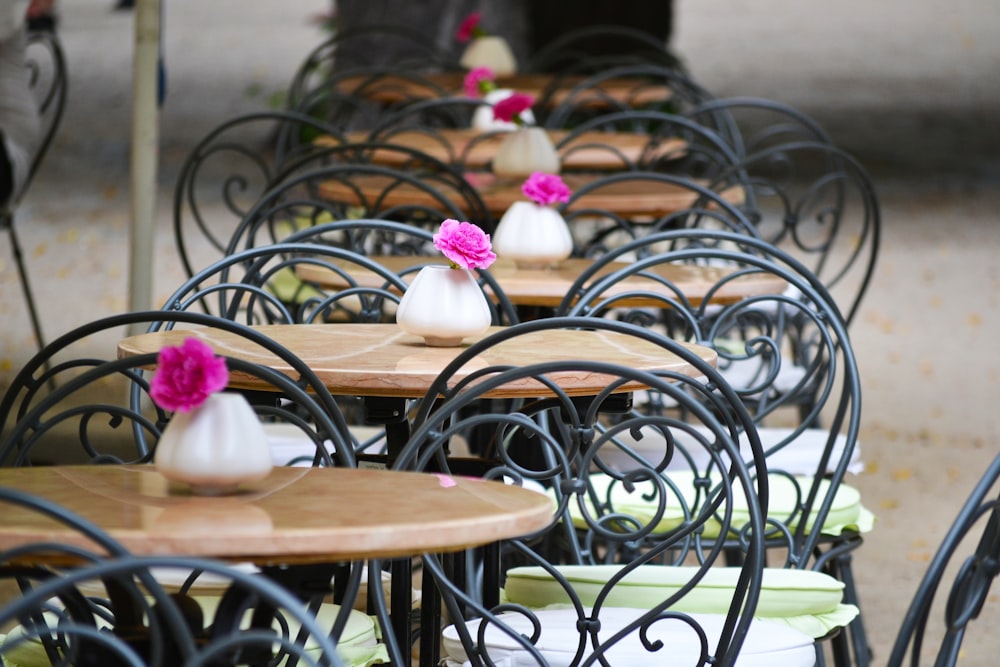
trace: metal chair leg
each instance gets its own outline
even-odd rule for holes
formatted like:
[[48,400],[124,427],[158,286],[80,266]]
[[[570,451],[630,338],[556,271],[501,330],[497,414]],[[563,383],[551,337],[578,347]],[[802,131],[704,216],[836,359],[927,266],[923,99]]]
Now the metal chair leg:
[[16,232],[13,219],[11,218],[5,221],[10,236],[14,259],[16,264],[32,327],[39,349],[43,348],[45,344],[33,294],[24,263],[22,250]]

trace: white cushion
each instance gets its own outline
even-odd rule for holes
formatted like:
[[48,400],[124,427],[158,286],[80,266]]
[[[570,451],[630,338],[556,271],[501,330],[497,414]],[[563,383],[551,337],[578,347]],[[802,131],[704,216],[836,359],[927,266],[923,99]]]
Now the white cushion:
[[[624,667],[655,665],[659,667],[688,666],[698,664],[701,647],[692,626],[677,620],[661,620],[650,625],[650,639],[663,641],[663,649],[656,652],[647,651],[635,631],[616,645],[605,655],[609,664]],[[813,639],[788,627],[754,619],[735,665],[740,667],[810,667],[815,664],[816,656]],[[576,613],[570,609],[548,609],[535,612],[543,629],[536,645],[551,667],[569,667],[579,644]],[[487,651],[498,667],[538,666],[536,660],[505,633],[491,623],[486,632]],[[608,607],[600,610],[601,637],[610,637],[644,612],[636,609]],[[453,667],[469,665],[455,627],[450,625],[443,632],[444,664]],[[691,618],[706,632],[710,649],[716,645],[725,619],[724,615],[706,614],[690,614]],[[510,613],[501,615],[502,619],[518,632],[530,636],[532,628],[524,615]],[[475,636],[480,622],[476,620],[467,623],[470,632]]]
[[[794,475],[811,475],[816,473],[819,458],[827,443],[829,432],[822,429],[805,429],[795,437],[794,441],[768,456],[768,469],[778,470]],[[665,453],[665,440],[661,432],[651,427],[640,428],[641,438],[635,438],[627,431],[616,435],[617,439],[648,461],[656,464]],[[708,453],[685,432],[675,431],[679,444],[689,444],[685,449],[691,456],[693,465],[699,470],[705,470],[711,461]],[[794,431],[790,428],[765,427],[758,429],[758,435],[765,451],[788,438]],[[634,466],[634,460],[618,448],[609,446],[600,452],[600,457],[618,470],[627,470]],[[842,459],[847,437],[839,433],[834,439],[827,473]],[[854,444],[847,471],[857,475],[863,472],[864,465],[860,458],[860,445]],[[668,464],[667,469],[689,468],[691,464],[681,457],[676,455]],[[746,436],[741,434],[740,440],[741,454],[749,463],[752,459]],[[707,434],[707,428],[695,425],[691,429]]]

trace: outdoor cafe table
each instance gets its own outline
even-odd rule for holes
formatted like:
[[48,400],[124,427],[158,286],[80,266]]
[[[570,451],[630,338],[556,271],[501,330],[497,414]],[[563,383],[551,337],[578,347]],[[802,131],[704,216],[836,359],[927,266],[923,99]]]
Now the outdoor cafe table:
[[[488,269],[513,306],[558,307],[580,274],[592,265],[595,260],[586,258],[569,258],[546,268],[519,268],[514,261],[500,257]],[[664,278],[693,304],[699,303],[711,288],[715,288],[730,270],[724,267],[688,264],[662,264],[650,268],[647,272]],[[755,295],[781,293],[787,285],[778,278],[761,274],[749,274],[725,283],[712,294],[712,303],[728,303]],[[372,256],[371,259],[408,282],[416,275],[414,267],[441,263],[437,257],[407,255],[403,256]],[[325,266],[303,263],[296,267],[297,276],[305,281],[332,288],[347,287],[343,276]],[[608,296],[632,290],[639,290],[663,296],[678,296],[660,282],[633,276],[610,287],[604,294]],[[344,268],[358,286],[374,288],[382,286],[383,282],[379,276],[352,265]],[[658,299],[637,297],[620,301],[619,306],[628,307],[663,304]],[[597,273],[592,282],[608,274],[628,266],[628,262],[613,262]]]
[[[444,479],[433,474],[360,469],[277,467],[264,479],[242,485],[238,493],[216,497],[193,496],[184,486],[167,481],[153,465],[0,467],[0,486],[21,490],[71,509],[98,526],[135,555],[207,557],[255,564],[286,582],[318,565],[331,566],[309,584],[328,587],[333,569],[339,563],[459,551],[540,530],[552,519],[552,505],[547,496],[512,485],[463,477]],[[22,508],[5,504],[0,529],[0,551],[37,542],[57,542],[94,550],[95,544],[63,524]],[[409,655],[408,636],[383,627],[383,641],[400,640],[402,654]]]
[[[699,194],[681,185],[641,179],[627,179],[602,186],[571,202],[564,211],[570,213],[577,209],[595,209],[630,218],[656,218],[666,216],[691,207],[698,201]],[[318,190],[321,197],[354,206],[365,206],[367,202],[378,201],[380,206],[387,208],[398,206],[426,206],[433,210],[439,202],[429,193],[391,176],[376,174],[365,174],[353,177],[350,181],[330,180],[320,184]],[[488,172],[468,172],[465,178],[476,190],[485,206],[492,215],[498,218],[515,202],[526,200],[522,190],[524,178],[503,178]],[[563,175],[563,181],[574,192],[600,178],[597,174],[570,173]],[[738,187],[731,187],[719,194],[730,203],[737,204],[743,202],[743,191]]]
[[[415,75],[411,77],[397,76],[387,73],[342,76],[336,83],[338,92],[389,105],[422,99],[462,95],[465,72],[441,72]],[[667,101],[673,96],[669,86],[636,77],[619,77],[604,80],[595,86],[575,93],[574,104],[581,107],[603,108],[612,103],[617,105],[636,106]],[[581,75],[560,75],[541,73],[525,73],[496,77],[497,88],[515,90],[532,96],[539,103],[549,107],[555,107],[567,100],[574,88],[589,78]]]
[[[605,171],[622,170],[644,159],[684,154],[687,143],[681,138],[662,138],[656,141],[647,134],[632,132],[583,131],[564,144],[571,133],[567,130],[546,130],[561,157],[561,169]],[[348,143],[380,142],[413,149],[445,163],[456,163],[467,169],[482,170],[489,166],[507,132],[499,131],[487,131],[471,128],[431,128],[426,130],[410,129],[396,131],[388,129],[375,136],[365,131],[351,131],[344,136]],[[398,151],[373,149],[369,158],[373,163],[396,167],[403,167],[411,157]],[[315,142],[320,145],[335,146],[338,142],[332,137],[320,137]]]
[[[364,399],[370,422],[385,424],[390,461],[409,438],[405,400],[423,397],[439,373],[459,354],[463,347],[428,347],[421,338],[404,332],[395,324],[328,324],[259,325],[254,328],[302,359],[334,395],[358,396]],[[683,359],[649,341],[607,330],[552,329],[516,335],[484,351],[477,360],[453,374],[455,382],[484,366],[518,366],[566,360],[597,360],[649,371],[698,372]],[[118,345],[119,357],[158,352],[164,347],[180,345],[188,336],[195,336],[213,348],[216,354],[241,358],[295,376],[292,369],[271,354],[236,334],[212,328],[162,330],[123,338]],[[607,377],[599,373],[572,371],[549,376],[570,396],[595,396],[607,387]],[[496,388],[485,398],[532,398],[548,391],[538,382],[528,378]],[[249,390],[260,389],[257,379],[230,373],[230,387]],[[685,343],[680,343],[706,361],[714,363],[717,355],[712,348]],[[502,328],[492,326],[484,335],[464,339],[469,344]],[[624,392],[644,388],[624,385],[619,389]]]

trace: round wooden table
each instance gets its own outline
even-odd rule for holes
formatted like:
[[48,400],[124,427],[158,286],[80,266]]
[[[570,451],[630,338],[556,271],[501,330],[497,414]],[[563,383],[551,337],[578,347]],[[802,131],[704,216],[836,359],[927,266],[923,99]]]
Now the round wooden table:
[[[456,551],[540,530],[552,519],[552,504],[545,495],[514,486],[473,478],[447,478],[433,474],[362,469],[277,467],[263,480],[242,485],[238,493],[219,497],[193,496],[185,486],[171,483],[152,465],[0,467],[0,485],[36,495],[71,509],[100,527],[134,554],[207,557],[265,565],[282,564],[331,563]],[[93,549],[93,543],[63,525],[22,508],[4,505],[0,533],[0,551],[35,542],[51,540]]]
[[[302,359],[319,377],[333,394],[363,396],[421,398],[440,372],[456,357],[463,347],[429,347],[420,338],[406,333],[394,324],[336,324],[261,325],[253,328],[277,342]],[[648,341],[616,332],[593,330],[553,329],[516,336],[492,347],[452,377],[457,381],[484,366],[521,365],[579,359],[604,361],[643,370],[689,373],[696,372],[685,360]],[[293,371],[277,358],[239,336],[222,330],[200,328],[167,330],[136,335],[121,340],[118,345],[119,357],[158,352],[164,347],[179,345],[189,336],[197,337],[212,347],[216,354],[236,357],[294,375]],[[550,376],[571,396],[597,395],[607,386],[607,378],[601,374],[574,372]],[[549,392],[538,382],[528,378],[518,383],[501,387],[489,395],[498,398],[534,397]],[[704,360],[714,364],[717,354],[710,347],[682,343]],[[256,380],[233,373],[230,377],[230,386],[254,390]],[[501,328],[492,326],[485,334],[465,339],[469,344]],[[622,391],[640,388],[623,386]]]

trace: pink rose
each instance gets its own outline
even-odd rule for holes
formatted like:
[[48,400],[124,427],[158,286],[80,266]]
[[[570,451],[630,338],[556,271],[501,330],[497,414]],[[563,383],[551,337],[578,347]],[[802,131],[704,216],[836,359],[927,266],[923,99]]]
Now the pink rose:
[[528,94],[518,92],[514,92],[513,94],[495,103],[493,109],[495,119],[506,122],[513,122],[519,125],[523,124],[520,114],[531,107],[534,103],[534,97]]
[[462,21],[457,29],[455,37],[459,43],[467,43],[474,37],[482,36],[483,33],[479,25],[481,18],[481,12],[472,12]]
[[522,193],[526,196],[542,206],[563,202],[568,202],[572,191],[565,184],[559,175],[537,172],[533,172],[522,186]]
[[464,92],[467,97],[478,97],[495,88],[495,74],[491,68],[483,66],[474,68],[468,72],[464,79],[463,84]]
[[203,403],[210,394],[224,389],[228,383],[228,371],[224,358],[215,356],[211,347],[195,337],[187,337],[180,346],[163,347],[158,356],[157,369],[150,383],[150,396],[159,407],[170,411],[187,412]]
[[490,236],[477,226],[468,222],[462,222],[452,219],[448,219],[442,222],[438,232],[434,235],[433,240],[435,247],[443,253],[448,260],[459,268],[468,269],[487,268],[497,259],[492,250]]

